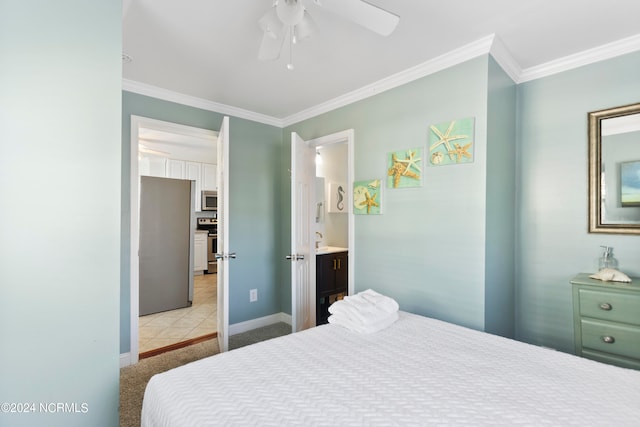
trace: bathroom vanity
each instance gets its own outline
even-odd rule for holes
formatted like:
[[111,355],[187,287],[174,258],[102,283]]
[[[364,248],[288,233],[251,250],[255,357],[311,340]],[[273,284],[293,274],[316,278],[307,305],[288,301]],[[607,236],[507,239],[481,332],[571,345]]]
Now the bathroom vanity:
[[346,248],[330,247],[324,247],[318,249],[316,257],[316,324],[318,325],[327,323],[329,315],[328,309],[331,304],[347,295],[348,283],[348,252]]

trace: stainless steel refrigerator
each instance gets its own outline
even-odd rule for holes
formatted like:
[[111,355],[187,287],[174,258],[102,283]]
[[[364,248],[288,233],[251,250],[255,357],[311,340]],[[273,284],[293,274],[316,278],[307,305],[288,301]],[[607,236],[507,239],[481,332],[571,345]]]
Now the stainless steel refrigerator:
[[140,235],[139,258],[139,315],[144,315],[191,306],[193,298],[193,244],[195,225],[194,205],[195,181],[145,176],[141,176],[140,189]]

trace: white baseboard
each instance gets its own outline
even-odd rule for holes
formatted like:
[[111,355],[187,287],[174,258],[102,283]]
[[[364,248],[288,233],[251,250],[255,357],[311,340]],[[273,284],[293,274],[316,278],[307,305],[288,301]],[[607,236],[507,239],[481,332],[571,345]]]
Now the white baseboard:
[[233,324],[229,326],[229,336],[235,335],[244,332],[262,327],[281,322],[291,325],[291,315],[281,312],[275,314],[243,322]]
[[124,353],[120,354],[120,368],[122,368],[131,365],[131,355],[128,351],[127,353]]

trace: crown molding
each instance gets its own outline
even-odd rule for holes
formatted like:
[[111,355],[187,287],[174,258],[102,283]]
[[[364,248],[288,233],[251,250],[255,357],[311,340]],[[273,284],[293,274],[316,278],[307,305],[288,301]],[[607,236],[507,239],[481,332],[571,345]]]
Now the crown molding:
[[163,100],[177,103],[209,111],[215,112],[253,121],[282,128],[284,127],[281,119],[231,106],[176,92],[132,80],[123,79],[122,86],[123,90]]
[[362,87],[353,91],[287,117],[282,120],[285,127],[367,98],[453,66],[474,58],[489,52],[494,39],[494,35],[490,35],[430,60]]
[[490,50],[490,54],[510,78],[517,83],[523,70],[508,50],[500,38],[495,34]]
[[623,39],[572,55],[529,68],[522,69],[498,36],[492,34],[435,58],[330,100],[281,119],[192,96],[179,93],[131,80],[123,79],[123,90],[228,115],[282,128],[367,98],[456,65],[485,54],[490,54],[516,84],[545,77],[640,50],[640,34]]
[[516,83],[521,83],[541,78],[587,65],[630,53],[640,50],[640,34],[632,36],[591,49],[571,55],[536,66],[524,69]]

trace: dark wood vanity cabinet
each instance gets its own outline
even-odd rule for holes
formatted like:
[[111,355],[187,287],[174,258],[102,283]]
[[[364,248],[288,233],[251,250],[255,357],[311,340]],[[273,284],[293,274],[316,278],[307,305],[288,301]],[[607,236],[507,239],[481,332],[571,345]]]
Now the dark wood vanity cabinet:
[[348,281],[348,251],[316,255],[316,325],[326,324],[329,316],[328,309],[331,304],[347,295]]

